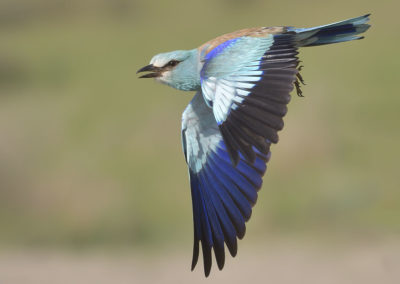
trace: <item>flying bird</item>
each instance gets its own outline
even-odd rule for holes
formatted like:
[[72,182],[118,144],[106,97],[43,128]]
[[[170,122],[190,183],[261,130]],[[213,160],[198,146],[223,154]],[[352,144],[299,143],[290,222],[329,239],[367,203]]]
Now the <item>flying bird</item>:
[[360,35],[370,27],[369,14],[363,16],[327,25],[309,28],[297,28],[284,26],[252,28],[240,30],[220,36],[192,50],[179,50],[155,55],[147,66],[141,68],[138,72],[149,72],[139,78],[152,78],[179,90],[196,92],[193,98],[184,111],[182,117],[182,141],[184,154],[189,170],[194,222],[194,241],[192,265],[192,271],[198,262],[200,244],[202,249],[205,276],[209,275],[212,264],[212,249],[214,252],[217,265],[221,271],[225,262],[225,244],[233,258],[237,253],[237,239],[242,239],[245,234],[245,222],[249,220],[254,205],[271,155],[270,146],[278,142],[278,132],[284,127],[283,118],[287,111],[291,91],[295,88],[298,95],[303,96],[300,87],[303,80],[300,74],[298,51],[300,47],[316,46],[362,39]]

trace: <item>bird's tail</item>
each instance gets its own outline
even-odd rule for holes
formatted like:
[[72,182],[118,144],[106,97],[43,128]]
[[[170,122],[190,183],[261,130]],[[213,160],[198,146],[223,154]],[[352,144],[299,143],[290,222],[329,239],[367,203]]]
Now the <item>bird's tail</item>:
[[366,31],[370,26],[368,23],[370,14],[368,14],[363,16],[346,20],[322,26],[315,27],[311,28],[289,28],[288,31],[297,33],[296,38],[297,46],[301,47],[322,45],[341,42],[349,41],[364,38],[358,35]]

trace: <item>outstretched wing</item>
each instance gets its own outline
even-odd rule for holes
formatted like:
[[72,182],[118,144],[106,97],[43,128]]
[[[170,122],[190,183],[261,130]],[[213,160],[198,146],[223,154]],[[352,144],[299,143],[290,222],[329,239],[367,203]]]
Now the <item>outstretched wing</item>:
[[194,244],[192,266],[192,270],[197,263],[199,254],[199,242],[202,246],[205,276],[209,276],[212,260],[211,252],[213,248],[219,269],[223,268],[225,260],[224,242],[228,248],[232,256],[236,256],[237,248],[237,236],[240,240],[245,235],[245,222],[251,217],[252,207],[257,201],[257,192],[261,187],[263,174],[270,156],[269,152],[265,154],[254,148],[255,158],[251,163],[239,155],[236,167],[231,163],[226,145],[214,117],[212,109],[207,106],[200,91],[198,92],[183,113],[182,122],[182,144],[189,170],[193,208],[194,230]]
[[297,47],[319,45],[359,39],[358,35],[368,29],[368,15],[360,17],[329,25],[306,29],[300,29],[280,27],[247,29],[224,35],[202,45],[198,50],[203,64],[200,74],[202,92],[197,93],[183,114],[182,129],[182,137],[185,155],[189,170],[192,194],[194,223],[194,246],[192,268],[196,265],[199,253],[199,241],[202,246],[205,274],[209,274],[211,267],[211,250],[214,250],[218,266],[221,270],[225,261],[224,242],[232,255],[236,256],[237,248],[236,237],[243,238],[245,231],[245,223],[251,216],[251,207],[255,204],[267,163],[270,157],[270,144],[278,141],[278,131],[283,128],[283,119],[294,83],[300,96],[298,83],[302,80],[298,68]]
[[264,154],[269,153],[269,144],[278,142],[278,136],[277,132],[283,128],[283,117],[287,111],[287,104],[290,100],[290,93],[296,80],[298,62],[295,40],[296,32],[286,32],[284,28],[261,28],[239,37],[227,38],[217,45],[212,43],[199,48],[203,55],[204,64],[201,73],[201,83],[203,95],[207,103],[211,107],[216,121],[221,132],[230,157],[234,165],[238,163],[242,154],[248,162],[253,162],[256,157],[256,150]]

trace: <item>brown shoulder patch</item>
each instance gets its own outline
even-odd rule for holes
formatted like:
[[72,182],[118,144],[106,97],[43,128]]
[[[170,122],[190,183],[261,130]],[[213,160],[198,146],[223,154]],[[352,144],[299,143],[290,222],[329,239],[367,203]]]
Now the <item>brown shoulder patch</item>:
[[201,52],[205,55],[209,53],[213,49],[224,42],[235,38],[244,36],[255,37],[265,37],[271,34],[275,34],[284,33],[287,29],[284,27],[257,27],[255,28],[251,28],[239,30],[234,32],[222,35],[201,45],[198,49]]

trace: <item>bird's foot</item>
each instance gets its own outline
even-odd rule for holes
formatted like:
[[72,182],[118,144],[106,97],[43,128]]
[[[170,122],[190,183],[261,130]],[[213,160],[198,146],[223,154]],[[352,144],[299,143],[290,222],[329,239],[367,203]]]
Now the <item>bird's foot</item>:
[[297,70],[299,71],[296,75],[296,82],[295,80],[294,84],[296,88],[297,95],[300,97],[305,97],[302,94],[301,85],[305,85],[304,79],[302,77],[300,73],[301,69],[302,71],[303,65],[299,66]]

